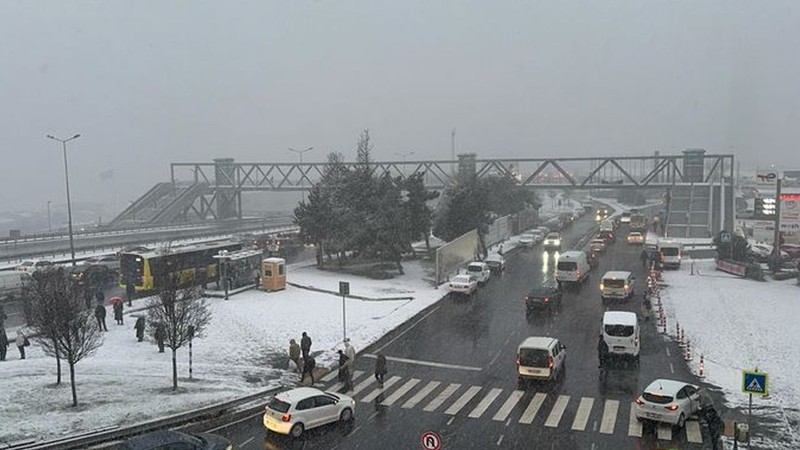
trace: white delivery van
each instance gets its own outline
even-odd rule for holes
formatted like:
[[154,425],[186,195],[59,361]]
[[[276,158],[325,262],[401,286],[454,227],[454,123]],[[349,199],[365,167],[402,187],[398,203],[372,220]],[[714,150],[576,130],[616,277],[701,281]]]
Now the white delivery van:
[[633,359],[638,366],[639,361],[640,345],[640,331],[636,314],[632,312],[620,311],[608,311],[603,314],[602,329],[602,336],[609,349],[609,356]]
[[584,251],[567,251],[560,255],[558,259],[555,276],[557,281],[560,285],[567,283],[574,284],[580,286],[581,283],[588,279],[590,268],[587,255]]
[[622,300],[628,300],[634,297],[634,286],[635,278],[631,272],[625,271],[608,271],[604,275],[600,284],[601,299],[604,303],[611,299]]
[[553,380],[562,375],[565,366],[566,352],[566,348],[558,339],[550,337],[528,337],[518,346],[516,362],[517,368],[518,378],[520,385],[524,384],[527,380]]
[[488,282],[491,276],[491,271],[488,265],[484,262],[470,262],[467,267],[467,274],[475,278],[479,285],[483,285]]
[[683,246],[680,242],[668,239],[662,239],[658,241],[657,248],[658,254],[663,268],[679,268],[681,263]]

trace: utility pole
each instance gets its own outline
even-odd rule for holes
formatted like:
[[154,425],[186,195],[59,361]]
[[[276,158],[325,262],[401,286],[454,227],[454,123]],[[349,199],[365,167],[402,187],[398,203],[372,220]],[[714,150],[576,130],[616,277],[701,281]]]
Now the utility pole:
[[68,227],[71,256],[71,263],[72,267],[76,267],[73,231],[73,227],[71,209],[71,205],[69,183],[67,157],[67,150],[66,143],[80,137],[80,134],[76,134],[72,137],[67,139],[60,139],[50,135],[45,136],[49,139],[55,140],[62,143],[64,162],[66,188],[66,192],[68,212]]
[[[455,138],[456,130],[454,127],[451,132],[451,161],[455,161],[456,160],[455,149]],[[455,164],[451,169],[452,175],[455,176]]]
[[48,227],[49,233],[53,234],[52,233],[51,214],[50,204],[51,206],[51,202],[49,199],[47,202],[47,209]]

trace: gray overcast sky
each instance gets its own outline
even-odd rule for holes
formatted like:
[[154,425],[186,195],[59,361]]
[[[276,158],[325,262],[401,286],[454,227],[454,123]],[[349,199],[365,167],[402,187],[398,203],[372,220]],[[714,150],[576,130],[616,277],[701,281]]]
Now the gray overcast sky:
[[[800,26],[800,2],[678,1],[451,2],[381,1],[251,1],[224,2],[176,1],[60,1],[4,0],[0,5],[0,153],[0,209],[43,208],[48,199],[63,203],[63,168],[59,144],[43,138],[49,133],[64,137],[80,132],[84,136],[69,145],[74,201],[112,201],[114,189],[121,205],[142,195],[154,182],[168,180],[170,161],[205,161],[226,155],[241,161],[295,161],[287,147],[316,147],[305,159],[318,161],[335,148],[352,160],[358,132],[369,127],[374,138],[376,159],[397,159],[395,152],[416,151],[415,157],[449,158],[450,129],[456,128],[458,151],[475,151],[481,156],[527,157],[651,154],[656,148],[671,154],[687,147],[703,147],[715,152],[734,152],[747,165],[776,163],[788,168],[800,168],[800,112]],[[97,174],[113,168],[115,182],[101,181]]]

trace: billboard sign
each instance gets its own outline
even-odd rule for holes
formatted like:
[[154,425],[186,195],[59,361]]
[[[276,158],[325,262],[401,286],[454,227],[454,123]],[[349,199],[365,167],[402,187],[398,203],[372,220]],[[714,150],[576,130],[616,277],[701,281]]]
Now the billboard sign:
[[786,194],[781,194],[780,223],[780,231],[785,232],[796,232],[800,231],[800,194],[792,193],[788,193]]

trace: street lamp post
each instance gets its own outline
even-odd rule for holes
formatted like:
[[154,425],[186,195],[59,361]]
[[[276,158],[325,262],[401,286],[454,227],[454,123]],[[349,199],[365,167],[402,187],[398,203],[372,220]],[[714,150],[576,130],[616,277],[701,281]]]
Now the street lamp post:
[[303,153],[313,150],[313,146],[303,150],[298,150],[293,148],[289,148],[288,150],[295,153],[299,155],[299,162],[301,166],[300,168],[301,176],[300,182],[301,190],[302,202],[305,199],[304,194],[304,188],[303,190],[305,174],[302,167],[303,161]]
[[50,135],[45,136],[49,139],[55,140],[62,143],[63,154],[64,158],[65,178],[68,213],[68,227],[71,258],[71,263],[73,267],[76,265],[75,258],[75,254],[73,234],[73,228],[71,210],[71,206],[68,171],[67,152],[66,143],[80,137],[80,134],[76,134],[68,139],[60,139]]
[[49,233],[53,234],[52,233],[51,214],[50,204],[51,206],[51,202],[49,199],[47,202],[47,209],[48,227]]
[[399,152],[393,153],[397,156],[401,157],[404,164],[406,162],[406,158],[415,154],[415,152],[411,151],[413,152],[409,152],[401,153]]

